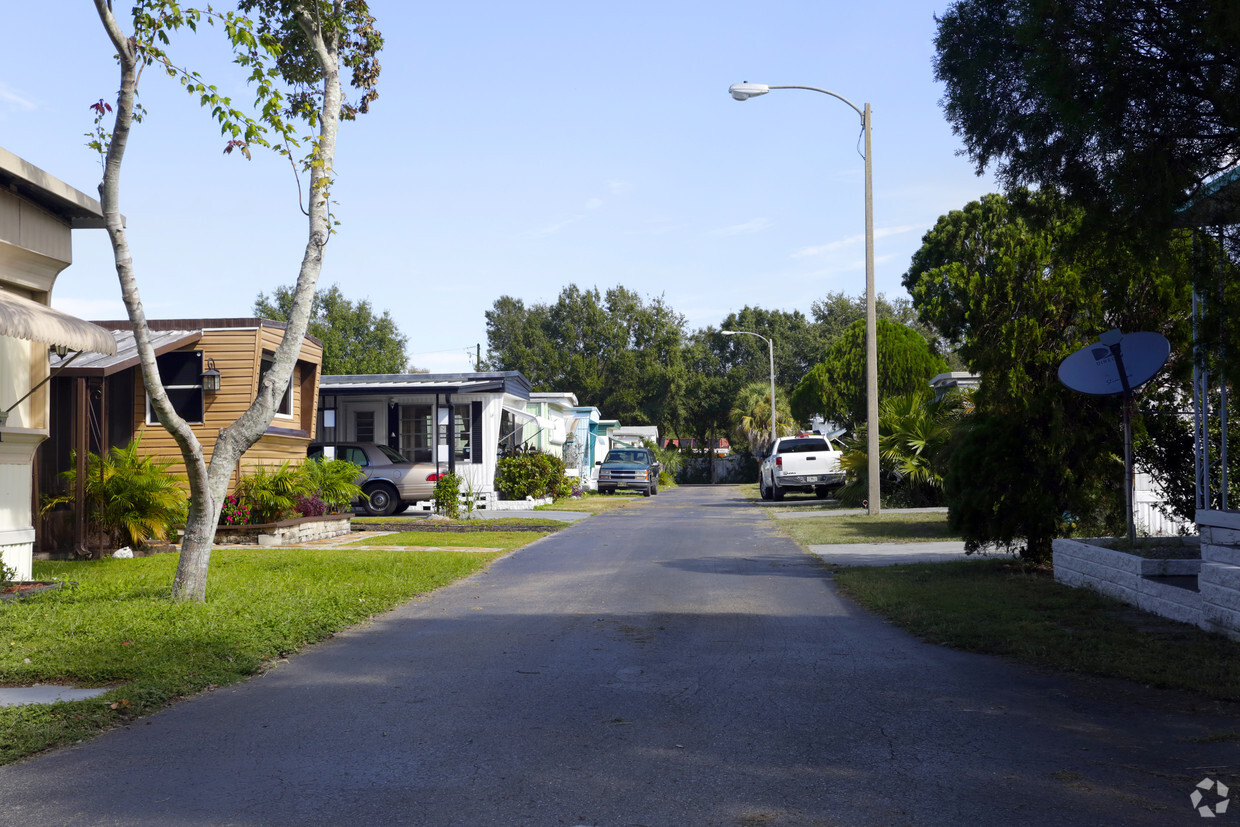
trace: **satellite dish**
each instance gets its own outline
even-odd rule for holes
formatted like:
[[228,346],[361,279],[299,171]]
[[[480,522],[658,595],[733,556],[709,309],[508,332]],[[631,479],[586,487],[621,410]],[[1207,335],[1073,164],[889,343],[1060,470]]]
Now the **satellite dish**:
[[[1170,343],[1163,335],[1153,332],[1138,332],[1122,335],[1114,330],[1102,335],[1099,342],[1088,345],[1065,358],[1058,369],[1059,380],[1069,388],[1090,395],[1107,395],[1122,394],[1143,384],[1153,378],[1165,364],[1170,354]],[[1120,375],[1116,357],[1117,350],[1127,379],[1127,388]]]

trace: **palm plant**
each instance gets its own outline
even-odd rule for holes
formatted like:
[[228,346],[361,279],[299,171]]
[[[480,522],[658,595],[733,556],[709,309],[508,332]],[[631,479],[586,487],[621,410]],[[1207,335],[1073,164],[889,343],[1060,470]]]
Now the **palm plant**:
[[332,512],[346,511],[353,501],[361,495],[361,488],[356,482],[362,471],[358,465],[341,459],[331,459],[311,458],[306,461],[302,469],[307,487],[323,501]]
[[295,515],[295,508],[299,499],[317,493],[311,486],[301,467],[293,467],[287,460],[275,469],[259,464],[243,477],[237,487],[237,493],[244,500],[250,503],[255,513],[255,521],[259,523],[275,522]]
[[[965,397],[956,392],[936,398],[930,389],[921,392],[889,397],[882,401],[879,412],[879,444],[880,464],[885,491],[902,504],[912,506],[938,505],[942,502],[944,475],[955,426],[965,409]],[[837,493],[839,500],[852,504],[860,503],[868,494],[868,456],[866,448],[866,431],[863,426],[851,439],[845,440],[841,466],[848,474],[848,482]]]
[[791,414],[787,397],[780,389],[776,388],[775,396],[776,424],[776,434],[771,434],[771,412],[770,387],[766,382],[757,381],[744,386],[737,395],[729,416],[733,434],[739,442],[748,444],[752,453],[759,453],[772,443],[775,437],[794,434],[797,426]]
[[[89,453],[85,491],[88,526],[91,534],[105,544],[128,545],[141,548],[154,541],[163,542],[185,521],[188,497],[174,476],[166,471],[174,463],[138,454],[142,436],[140,432],[128,445],[114,447],[104,454]],[[76,455],[71,455],[71,468],[59,475],[66,493],[44,499],[42,511],[46,513],[57,505],[74,503],[77,479]]]

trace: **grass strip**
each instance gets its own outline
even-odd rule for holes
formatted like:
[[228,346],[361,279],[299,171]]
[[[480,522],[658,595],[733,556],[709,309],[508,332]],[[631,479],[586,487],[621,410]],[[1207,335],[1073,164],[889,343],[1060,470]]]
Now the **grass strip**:
[[[243,680],[261,671],[274,660],[431,590],[481,570],[503,552],[482,553],[363,550],[238,549],[213,551],[206,604],[172,603],[168,597],[178,557],[170,554],[133,559],[84,562],[35,562],[35,578],[74,581],[62,589],[0,604],[0,685],[65,684],[89,687],[115,687],[99,699],[52,704],[0,708],[0,763],[7,763],[46,749],[71,744],[160,709],[179,698]],[[519,534],[522,544],[534,539],[528,533]]]
[[1240,700],[1240,643],[1190,626],[1162,619],[1086,589],[1074,589],[1055,582],[1049,568],[1032,568],[1010,558],[944,563],[836,569],[835,579],[840,589],[866,607],[927,641],[979,653],[1004,656],[1032,664],[1078,673],[1130,679],[1151,686],[1195,691],[1216,699]]
[[826,517],[809,517],[778,521],[781,528],[802,545],[902,542],[928,542],[960,539],[948,527],[945,514],[927,513],[881,513],[876,517],[865,515],[842,515]]
[[533,509],[535,513],[540,510],[574,512],[595,514],[629,506],[636,500],[646,499],[642,494],[625,490],[621,490],[613,494],[605,495],[587,491],[582,497],[558,500],[548,505],[537,506]]

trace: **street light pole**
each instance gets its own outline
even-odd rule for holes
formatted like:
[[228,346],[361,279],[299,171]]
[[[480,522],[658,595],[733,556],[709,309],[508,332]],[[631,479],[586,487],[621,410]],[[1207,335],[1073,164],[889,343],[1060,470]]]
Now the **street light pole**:
[[840,100],[856,111],[861,118],[864,136],[865,188],[864,210],[865,214],[866,305],[866,363],[868,514],[876,517],[880,512],[880,475],[878,413],[876,311],[873,240],[871,122],[870,103],[864,103],[864,110],[835,92],[811,86],[754,84],[745,82],[731,85],[729,91],[733,98],[740,101],[766,94],[773,89],[801,89],[822,93]]
[[777,436],[776,427],[775,384],[775,376],[773,356],[773,338],[769,338],[750,331],[741,331],[721,330],[722,334],[727,336],[740,335],[752,335],[765,341],[768,345],[770,364],[770,396],[771,418],[771,442],[772,446]]

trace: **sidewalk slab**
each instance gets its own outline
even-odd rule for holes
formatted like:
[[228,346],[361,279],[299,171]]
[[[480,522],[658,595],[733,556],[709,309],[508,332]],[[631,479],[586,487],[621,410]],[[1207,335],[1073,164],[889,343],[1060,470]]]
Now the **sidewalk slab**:
[[17,706],[31,704],[47,704],[59,702],[85,700],[107,693],[108,688],[94,688],[82,689],[70,686],[50,685],[36,685],[29,687],[0,688],[0,706]]
[[[808,546],[809,550],[828,564],[855,566],[875,566],[908,563],[939,562],[971,559],[964,553],[964,541],[940,541],[939,542],[901,543],[818,544]],[[978,559],[976,554],[972,559]]]
[[[820,507],[795,510],[782,510],[772,507],[767,503],[763,503],[772,519],[822,518],[827,517],[860,516],[868,514],[867,509],[859,508],[826,508]],[[947,514],[947,507],[927,507],[925,508],[915,508],[883,509],[881,514]]]

